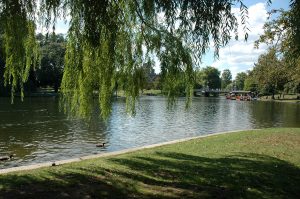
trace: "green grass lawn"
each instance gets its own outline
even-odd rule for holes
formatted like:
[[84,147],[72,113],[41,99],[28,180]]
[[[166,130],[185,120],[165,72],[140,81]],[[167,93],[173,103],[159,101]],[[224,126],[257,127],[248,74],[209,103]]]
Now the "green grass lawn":
[[274,96],[275,98],[273,101],[272,97],[273,96],[263,96],[259,98],[259,100],[264,101],[272,101],[280,102],[295,103],[300,103],[300,100],[298,99],[297,98],[298,95],[294,94],[288,94],[284,95],[284,99],[282,95],[280,98],[280,94],[279,96],[278,94]]
[[[151,90],[144,89],[142,93],[140,90],[140,95],[152,95],[156,96],[159,95],[163,95],[162,91],[161,90],[149,89]],[[117,95],[120,97],[125,97],[125,94],[123,90],[118,90]]]
[[163,95],[163,94],[161,90],[149,89],[151,90],[144,89],[143,91],[143,95],[149,95],[147,94],[156,95]]
[[120,155],[90,160],[59,166],[15,173],[0,175],[0,198],[129,198],[252,198],[300,198],[300,129],[285,128],[287,129],[271,129],[248,131],[219,135],[153,148]]

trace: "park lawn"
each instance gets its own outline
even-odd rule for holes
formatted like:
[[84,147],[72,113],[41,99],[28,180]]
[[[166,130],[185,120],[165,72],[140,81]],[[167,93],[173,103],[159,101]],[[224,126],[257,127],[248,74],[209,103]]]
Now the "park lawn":
[[300,198],[300,128],[277,128],[271,129],[255,130],[218,135],[142,150],[121,155],[95,159],[58,166],[33,170],[0,175],[0,198],[129,198],[263,198]]
[[[143,92],[140,91],[140,92],[141,97],[143,95],[152,95],[156,96],[159,95],[163,95],[162,91],[160,90],[151,89],[147,90],[148,89],[143,89]],[[124,91],[122,90],[118,90],[117,94],[119,98],[120,97],[124,97],[126,96]]]
[[259,100],[264,101],[272,101],[278,102],[291,103],[300,103],[300,100],[296,98],[299,96],[296,94],[286,94],[283,99],[281,95],[281,97],[280,99],[280,95],[276,94],[278,95],[273,96],[275,97],[274,101],[272,98],[272,96],[263,96],[259,98]]
[[142,95],[150,95],[148,94],[153,95],[163,95],[162,91],[161,90],[149,89],[150,90],[144,89]]

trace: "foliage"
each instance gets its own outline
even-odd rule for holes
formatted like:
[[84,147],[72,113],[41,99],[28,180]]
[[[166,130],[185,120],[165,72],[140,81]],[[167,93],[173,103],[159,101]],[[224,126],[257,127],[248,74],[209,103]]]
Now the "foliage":
[[[4,87],[4,79],[2,78],[0,78],[0,96],[9,96],[10,90],[8,87]],[[1,52],[1,44],[0,45],[0,77],[3,77],[4,75],[4,68],[5,64],[3,58],[3,54]],[[0,41],[1,42],[1,38]]]
[[[270,13],[271,17],[274,14],[279,14],[279,17],[268,21],[264,26],[264,34],[260,36],[259,40],[255,41],[255,47],[258,48],[261,43],[265,43],[275,52],[277,57],[283,61],[285,66],[286,72],[290,81],[287,83],[289,84],[284,87],[288,88],[292,87],[297,88],[300,84],[300,21],[299,13],[300,9],[300,2],[295,0],[291,1],[291,10],[286,11],[282,10],[272,10]],[[290,88],[285,90],[291,90]]]
[[[142,79],[141,68],[144,63],[155,55],[160,61],[162,74],[162,84],[169,98],[174,101],[179,86],[183,81],[187,95],[187,104],[191,100],[193,85],[193,67],[200,62],[201,57],[207,50],[211,40],[214,42],[215,56],[218,56],[218,50],[230,40],[232,30],[237,38],[237,19],[231,10],[234,5],[239,4],[245,32],[246,28],[247,9],[241,0],[212,1],[208,0],[181,0],[177,1],[153,0],[124,0],[116,1],[104,0],[100,3],[96,1],[77,0],[73,1],[63,0],[22,1],[14,0],[0,0],[0,14],[2,18],[0,26],[4,28],[6,65],[5,78],[6,83],[12,85],[12,97],[17,85],[22,86],[28,76],[30,66],[36,62],[37,56],[37,49],[34,34],[35,24],[40,23],[48,28],[55,25],[56,19],[61,16],[70,17],[70,27],[68,33],[65,60],[65,68],[61,88],[65,110],[87,118],[92,109],[93,94],[96,89],[102,117],[107,118],[111,110],[111,96],[119,77],[124,84],[128,109],[134,112],[135,102],[142,87]],[[249,34],[245,33],[245,39]]]
[[148,63],[144,63],[142,67],[143,67],[144,78],[145,84],[142,88],[144,89],[148,89],[148,90],[154,87],[153,83],[156,76],[155,71],[153,67],[153,64],[150,60]]
[[0,27],[4,28],[3,38],[4,44],[5,63],[4,80],[4,85],[11,85],[11,100],[13,103],[13,99],[16,88],[19,87],[21,91],[21,100],[24,97],[23,92],[24,88],[23,84],[27,81],[31,67],[36,65],[38,57],[38,51],[37,44],[35,38],[35,25],[32,20],[34,16],[28,15],[32,12],[32,7],[25,8],[21,6],[19,1],[0,1]]
[[153,89],[158,90],[162,90],[162,85],[161,78],[160,74],[157,74],[154,79],[153,82],[152,87],[153,85]]
[[198,83],[204,88],[207,89],[220,89],[221,87],[220,71],[217,69],[213,67],[209,66],[206,67],[196,73]]
[[226,86],[225,90],[227,91],[231,91],[235,89],[235,81],[232,81],[231,83]]
[[222,86],[221,87],[222,89],[226,89],[228,85],[232,82],[232,75],[230,70],[229,69],[225,69],[222,74],[221,79],[222,82],[221,83]]
[[[274,99],[274,97],[275,93],[279,91],[282,92],[284,89],[284,85],[289,82],[289,74],[287,68],[286,62],[277,58],[275,49],[270,49],[267,53],[260,56],[257,63],[255,65],[252,72],[250,74],[250,78],[248,81],[252,80],[252,85],[253,84],[257,84],[260,92],[265,94],[270,93],[272,94]],[[255,81],[254,83],[253,81],[254,79]]]
[[256,93],[260,92],[259,91],[258,84],[253,74],[252,75],[252,71],[250,71],[250,72],[247,76],[244,82],[244,90],[246,91],[250,91]]
[[287,83],[284,85],[284,93],[300,93],[300,83],[298,83],[294,81],[291,81]]
[[243,90],[244,88],[245,79],[247,78],[247,74],[244,72],[239,72],[241,73],[237,73],[235,80],[235,86],[237,90]]
[[54,88],[55,92],[57,92],[60,85],[62,79],[64,62],[65,49],[65,45],[66,43],[64,38],[63,35],[51,35],[50,38],[46,38],[46,37],[40,34],[37,37],[41,47],[40,48],[41,52],[40,53],[40,67],[36,69],[36,73],[38,84],[38,86],[42,87],[51,86]]
[[[4,56],[4,52],[3,37],[2,39],[3,35],[3,32],[2,31],[4,30],[0,29],[0,77],[3,77],[4,75],[4,70],[5,64],[4,60],[5,60]],[[4,85],[4,79],[2,78],[0,78],[0,94],[1,96],[6,95],[8,94],[6,93],[10,93],[9,92],[8,88],[5,88]]]

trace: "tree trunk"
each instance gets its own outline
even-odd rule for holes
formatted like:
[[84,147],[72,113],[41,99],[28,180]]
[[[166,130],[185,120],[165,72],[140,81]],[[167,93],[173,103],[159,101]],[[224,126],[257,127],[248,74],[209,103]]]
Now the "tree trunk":
[[56,94],[58,91],[59,86],[55,84],[54,86],[54,90]]

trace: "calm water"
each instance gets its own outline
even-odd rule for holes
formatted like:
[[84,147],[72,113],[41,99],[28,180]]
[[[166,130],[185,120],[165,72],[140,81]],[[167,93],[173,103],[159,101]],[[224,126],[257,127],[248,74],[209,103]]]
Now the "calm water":
[[[17,102],[11,106],[9,98],[0,98],[0,156],[13,153],[17,155],[12,161],[0,162],[0,169],[11,167],[31,164],[40,162],[60,160],[68,158],[79,157],[85,155],[94,154],[157,143],[181,138],[207,134],[224,131],[281,126],[279,127],[300,127],[300,104],[262,102],[256,101],[252,102],[234,101],[226,100],[222,98],[195,98],[190,110],[186,111],[184,107],[185,103],[184,99],[179,99],[177,107],[172,110],[166,110],[166,99],[162,97],[142,97],[138,105],[137,116],[131,117],[124,112],[125,104],[123,100],[116,100],[113,105],[113,112],[111,117],[106,123],[96,118],[88,124],[80,120],[73,120],[69,119],[63,114],[59,112],[58,104],[58,100],[54,98],[26,98],[23,103]],[[104,142],[108,143],[105,148],[97,148],[95,145]]]

